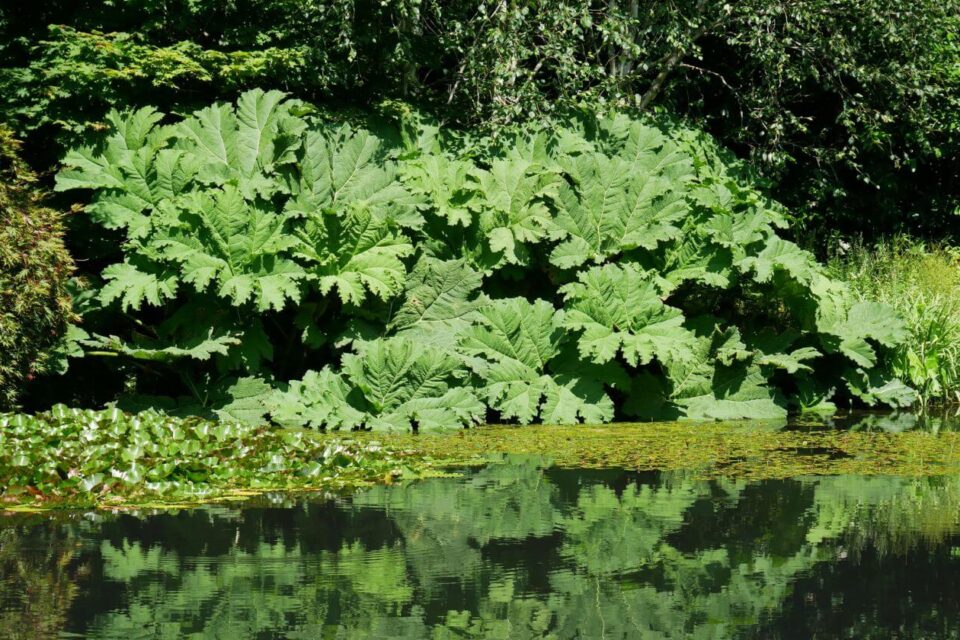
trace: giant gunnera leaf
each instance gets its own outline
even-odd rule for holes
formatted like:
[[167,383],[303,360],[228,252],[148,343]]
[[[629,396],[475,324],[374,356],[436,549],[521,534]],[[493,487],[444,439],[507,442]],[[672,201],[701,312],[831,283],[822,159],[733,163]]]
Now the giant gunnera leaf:
[[351,386],[339,375],[326,367],[320,371],[308,371],[301,380],[291,381],[285,389],[278,390],[270,401],[271,418],[279,424],[292,427],[307,427],[330,430],[355,428],[363,425],[364,413],[355,407],[350,398]]
[[340,215],[317,213],[308,215],[297,234],[299,243],[295,254],[307,262],[307,273],[316,280],[321,293],[326,294],[335,288],[344,303],[358,305],[362,304],[368,294],[383,299],[388,299],[398,293],[403,285],[406,269],[401,259],[413,253],[413,246],[406,236],[394,232],[387,223],[364,208],[352,208]]
[[235,307],[252,300],[259,310],[282,309],[288,299],[296,302],[300,297],[299,281],[307,277],[303,267],[286,256],[297,240],[286,230],[286,219],[245,201],[237,189],[229,186],[222,191],[198,194],[183,213],[183,224],[156,237],[155,244],[159,253],[169,260],[180,264],[181,279],[201,291],[212,285],[220,296],[229,299]]
[[782,419],[787,413],[775,389],[771,386],[759,365],[746,361],[729,361],[725,364],[718,354],[729,347],[730,333],[715,333],[711,335],[697,335],[687,357],[672,362],[666,369],[666,379],[644,372],[634,380],[625,408],[632,415],[645,419],[673,419],[682,418],[698,420]]
[[305,134],[298,182],[293,183],[297,195],[286,204],[290,212],[299,215],[322,213],[344,214],[351,209],[365,209],[378,219],[391,219],[404,226],[418,226],[423,222],[414,209],[418,201],[398,180],[396,162],[387,158],[387,151],[381,140],[370,132],[343,126],[337,128],[308,130]]
[[543,170],[542,166],[518,157],[493,160],[488,170],[474,170],[472,174],[479,195],[478,236],[479,242],[486,242],[490,251],[509,264],[527,264],[530,259],[531,246],[542,241],[548,236],[552,219],[547,202],[555,193],[560,180],[558,175]]
[[587,262],[599,262],[637,248],[655,251],[661,243],[680,236],[680,224],[689,209],[682,192],[684,181],[663,174],[669,162],[663,164],[659,154],[636,151],[633,155],[620,156],[597,153],[584,153],[561,159],[561,166],[569,179],[561,187],[556,200],[557,212],[552,223],[553,235],[562,240],[553,250],[550,256],[551,263],[562,268],[575,268]]
[[359,391],[358,406],[363,413],[362,426],[377,431],[404,431],[412,429],[422,431],[449,429],[479,423],[484,416],[484,407],[467,385],[468,372],[459,359],[426,343],[414,342],[403,337],[377,340],[363,346],[359,353],[348,354],[343,357],[343,374],[348,382]]
[[600,380],[571,373],[552,372],[551,362],[560,356],[564,334],[563,314],[545,301],[530,302],[520,298],[493,301],[479,311],[478,324],[465,331],[460,340],[460,348],[471,356],[471,366],[476,374],[478,390],[490,407],[500,412],[502,417],[526,424],[538,419],[543,423],[572,424],[581,421],[594,423],[612,420],[614,407]]
[[683,326],[684,318],[681,311],[662,302],[655,276],[627,263],[621,266],[611,264],[600,267],[593,267],[580,273],[577,281],[562,288],[567,304],[567,311],[563,321],[564,328],[580,332],[577,340],[580,352],[584,358],[601,364],[610,361],[619,354],[631,365],[644,365],[656,359],[665,364],[684,360],[693,352],[694,335]]
[[419,260],[407,278],[404,292],[389,325],[394,334],[442,348],[451,349],[455,346],[460,336],[477,319],[477,311],[481,304],[477,297],[482,281],[482,276],[461,260],[443,261],[427,257]]
[[177,147],[190,153],[199,161],[198,176],[202,183],[214,185],[234,184],[248,199],[257,194],[264,196],[270,195],[278,189],[278,181],[273,177],[281,166],[295,161],[305,123],[290,113],[294,103],[285,99],[285,94],[277,90],[266,92],[257,89],[241,94],[235,109],[225,104],[216,104],[201,110],[181,123],[177,129]]

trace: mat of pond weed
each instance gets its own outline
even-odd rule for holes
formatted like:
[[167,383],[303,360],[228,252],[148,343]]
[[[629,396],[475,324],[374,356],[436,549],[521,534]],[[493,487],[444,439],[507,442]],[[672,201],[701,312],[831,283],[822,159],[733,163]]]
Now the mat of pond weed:
[[704,477],[783,478],[807,475],[880,474],[909,476],[936,475],[960,471],[960,432],[917,430],[899,433],[876,430],[785,428],[780,424],[746,422],[717,424],[655,423],[563,427],[555,426],[487,427],[450,434],[407,436],[377,436],[386,446],[411,449],[431,458],[457,464],[480,462],[490,453],[536,454],[549,457],[556,466],[564,468],[618,468],[640,470],[694,470]]

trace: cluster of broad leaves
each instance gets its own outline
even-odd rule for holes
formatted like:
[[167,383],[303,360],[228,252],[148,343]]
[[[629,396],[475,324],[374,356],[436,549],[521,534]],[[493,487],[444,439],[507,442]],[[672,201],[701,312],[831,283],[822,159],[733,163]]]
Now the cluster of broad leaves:
[[[789,408],[829,408],[833,397],[902,406],[913,401],[913,391],[883,373],[884,352],[904,339],[903,323],[885,306],[853,300],[843,284],[830,280],[811,255],[777,234],[787,225],[781,209],[741,182],[704,137],[622,116],[582,116],[492,142],[457,139],[422,123],[372,130],[324,122],[301,103],[258,89],[244,94],[235,105],[215,104],[176,123],[150,108],[109,117],[113,129],[99,145],[69,151],[56,188],[94,190],[87,213],[122,239],[122,260],[105,267],[93,306],[121,313],[115,335],[89,334],[81,341],[88,350],[117,354],[119,362],[146,362],[128,406],[163,403],[167,409],[322,428],[431,429],[493,421],[565,423],[667,418],[722,419],[782,417]],[[180,389],[161,371],[175,371]]]
[[351,486],[404,472],[404,461],[375,442],[362,443],[338,438],[321,438],[299,431],[277,429],[234,421],[211,421],[198,418],[179,418],[149,410],[133,416],[114,408],[100,411],[71,409],[59,404],[47,412],[34,415],[0,413],[0,497],[6,502],[61,506],[65,501],[73,505],[109,504],[130,501],[188,501],[212,499],[239,492]]

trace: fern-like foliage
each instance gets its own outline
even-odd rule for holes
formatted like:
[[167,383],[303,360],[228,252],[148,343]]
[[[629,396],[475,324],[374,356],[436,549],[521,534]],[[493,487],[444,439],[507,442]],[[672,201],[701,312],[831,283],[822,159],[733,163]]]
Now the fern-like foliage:
[[565,423],[610,421],[619,417],[704,419],[781,418],[789,409],[824,409],[834,400],[901,406],[913,401],[913,391],[885,373],[886,354],[906,337],[901,320],[881,304],[857,303],[807,252],[780,236],[787,219],[778,206],[738,179],[701,135],[667,130],[628,116],[586,116],[491,140],[457,136],[414,118],[393,132],[330,124],[279,92],[250,91],[233,105],[216,104],[178,121],[149,108],[109,116],[109,132],[96,144],[68,152],[56,188],[93,192],[85,210],[121,247],[94,290],[82,345],[90,352],[146,363],[134,384],[138,393],[194,394],[186,405],[232,416],[328,429],[425,430],[476,424],[488,420]]

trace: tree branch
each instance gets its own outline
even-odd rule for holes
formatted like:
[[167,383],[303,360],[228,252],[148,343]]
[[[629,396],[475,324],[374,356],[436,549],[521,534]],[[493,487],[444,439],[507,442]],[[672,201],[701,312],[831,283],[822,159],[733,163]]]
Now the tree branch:
[[[671,73],[679,64],[686,54],[686,48],[678,47],[664,58],[664,65],[642,97],[639,106],[640,110],[645,110],[654,99],[658,96]],[[690,43],[694,43],[701,37],[722,24],[726,16],[721,17],[693,33],[689,40]],[[706,4],[706,0],[699,0],[695,10],[697,15],[702,15]]]
[[667,58],[663,67],[642,97],[639,106],[640,110],[645,110],[653,100],[657,97],[670,74],[686,53],[678,48]]

